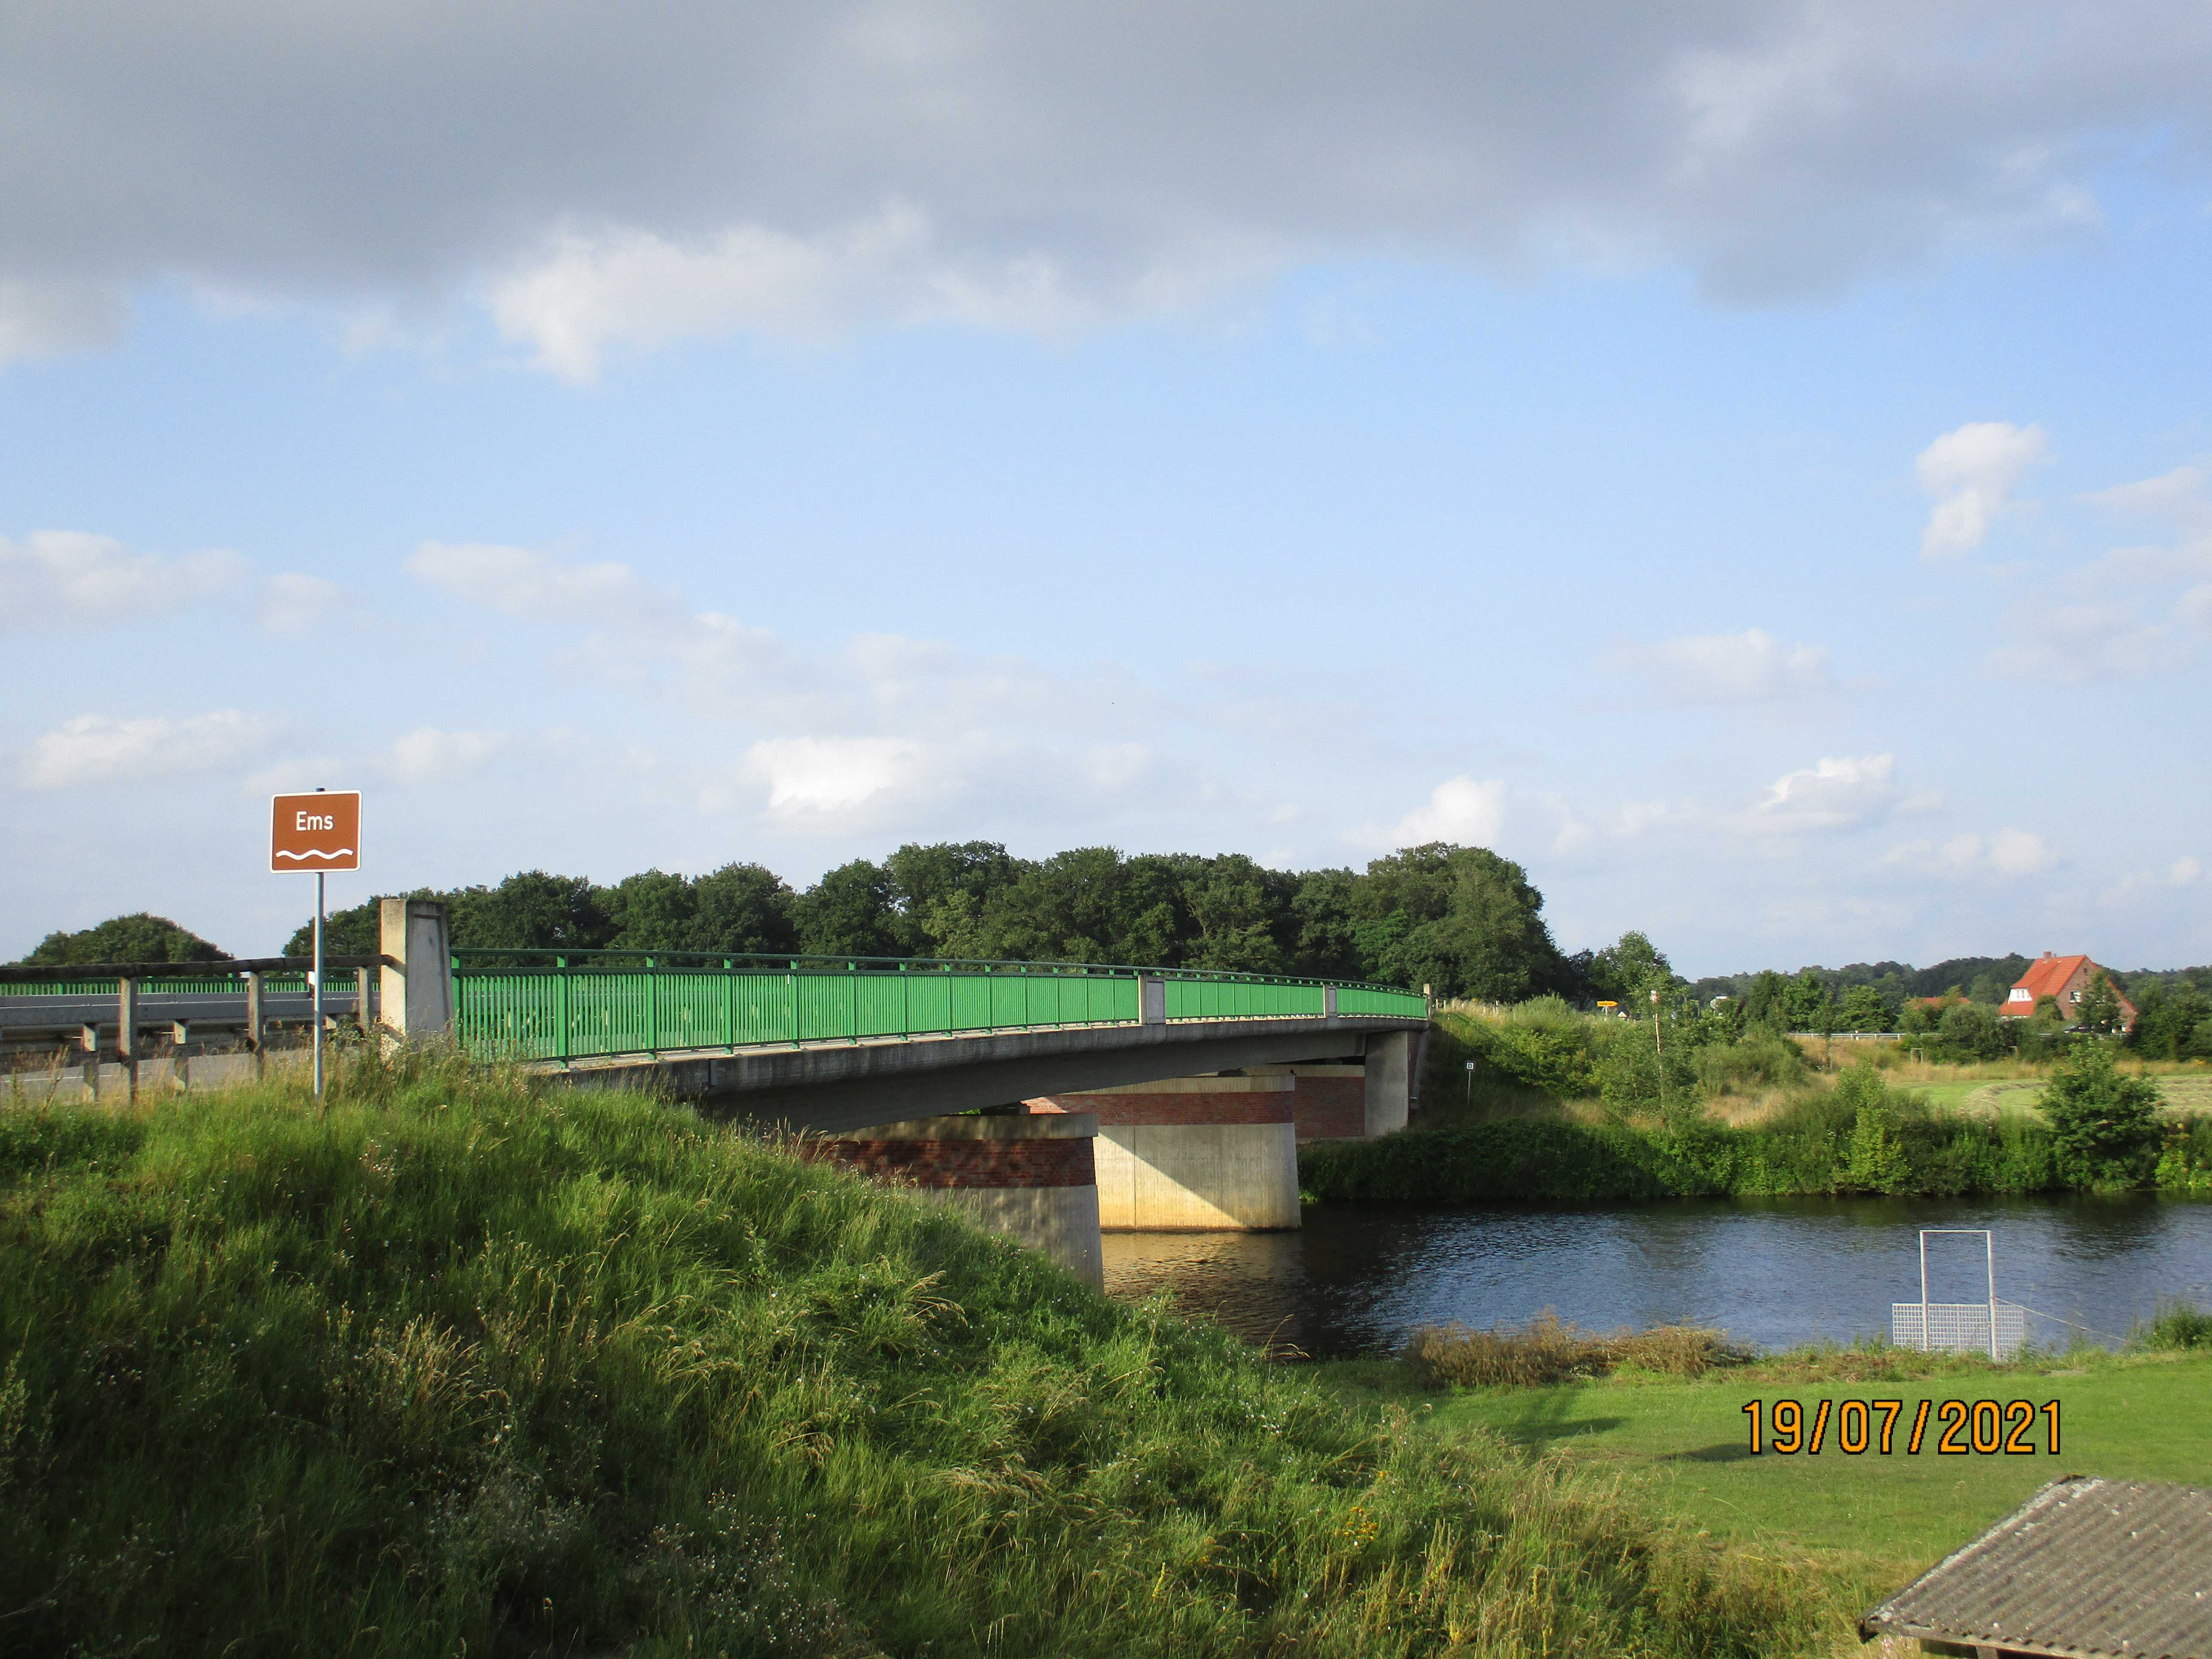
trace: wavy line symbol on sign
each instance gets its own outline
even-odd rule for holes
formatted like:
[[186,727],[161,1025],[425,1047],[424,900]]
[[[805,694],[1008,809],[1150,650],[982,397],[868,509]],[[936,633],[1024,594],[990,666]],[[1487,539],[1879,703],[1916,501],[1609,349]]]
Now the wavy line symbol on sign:
[[276,858],[300,860],[313,859],[339,859],[353,856],[353,848],[337,848],[325,851],[319,850],[298,852],[279,849],[274,854]]

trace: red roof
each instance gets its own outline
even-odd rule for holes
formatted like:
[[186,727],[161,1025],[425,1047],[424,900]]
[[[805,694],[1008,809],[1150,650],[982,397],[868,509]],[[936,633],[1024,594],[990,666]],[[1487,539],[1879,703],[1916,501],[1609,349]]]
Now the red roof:
[[2090,963],[2086,955],[2077,954],[2060,957],[2045,956],[2032,964],[2013,988],[2028,990],[2033,1001],[2045,996],[2057,997],[2076,972]]

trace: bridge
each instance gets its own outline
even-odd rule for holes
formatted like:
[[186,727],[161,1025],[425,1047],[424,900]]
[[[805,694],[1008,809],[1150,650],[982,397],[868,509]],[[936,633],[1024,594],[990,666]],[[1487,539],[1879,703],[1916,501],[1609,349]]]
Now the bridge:
[[[800,1132],[809,1153],[908,1181],[1096,1274],[1100,1224],[1111,1228],[1276,1228],[1298,1225],[1295,1144],[1302,1138],[1374,1135],[1405,1127],[1413,1102],[1429,1000],[1401,988],[1321,978],[1075,963],[984,962],[682,952],[453,948],[442,906],[384,900],[377,956],[339,958],[353,982],[325,1003],[391,1042],[452,1041],[481,1058],[520,1063],[579,1088],[648,1088],[757,1127]],[[0,1036],[46,1030],[98,1054],[106,1024],[129,1090],[205,1083],[265,1062],[264,1018],[313,1015],[290,959],[233,964],[145,965],[70,969],[73,985],[0,984],[37,997],[0,996]],[[240,1030],[244,1055],[180,1059],[191,1027],[222,1028],[228,1011]],[[141,1028],[172,1024],[169,1056],[145,1052]],[[57,1066],[44,1095],[73,1093]],[[103,1067],[88,1064],[88,1092],[99,1092]]]

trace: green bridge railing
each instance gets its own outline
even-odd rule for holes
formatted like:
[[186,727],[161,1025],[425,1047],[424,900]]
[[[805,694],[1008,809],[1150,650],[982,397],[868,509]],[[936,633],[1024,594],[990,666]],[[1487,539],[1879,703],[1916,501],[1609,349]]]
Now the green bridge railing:
[[1331,989],[1340,1017],[1425,1019],[1427,998],[1403,988],[1353,981],[1096,964],[769,957],[667,952],[460,949],[453,951],[454,1003],[459,1040],[473,1052],[522,1059],[561,1060],[630,1053],[981,1033],[1030,1028],[1139,1023],[1145,981],[1161,981],[1167,1021],[1322,1018]]

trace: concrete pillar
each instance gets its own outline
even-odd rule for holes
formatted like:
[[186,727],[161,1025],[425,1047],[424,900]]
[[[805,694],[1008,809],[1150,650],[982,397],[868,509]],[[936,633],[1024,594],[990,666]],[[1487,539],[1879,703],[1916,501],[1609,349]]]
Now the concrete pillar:
[[1325,983],[1322,988],[1322,1013],[1325,1021],[1333,1024],[1339,1020],[1339,987],[1334,983]]
[[1128,1085],[1119,1089],[1053,1096],[1028,1103],[1035,1114],[1086,1113],[1098,1123],[1095,1151],[1100,1224],[1105,1231],[1266,1231],[1296,1229],[1301,1223],[1291,1097],[1295,1079],[1283,1076],[1198,1077]]
[[1406,1031],[1370,1034],[1365,1045],[1365,1134],[1369,1139],[1405,1129],[1409,1117],[1414,1051],[1414,1033]]
[[137,1017],[138,985],[134,978],[125,976],[118,979],[118,1060],[125,1076],[126,1098],[136,1101],[137,1078]]
[[429,901],[385,898],[380,906],[380,951],[399,964],[381,968],[380,984],[380,1024],[389,1037],[403,1042],[445,1040],[453,1034],[449,920],[446,906]]
[[976,1224],[1045,1253],[1092,1285],[1103,1285],[1098,1197],[1092,1148],[1097,1121],[1087,1113],[1044,1116],[1019,1114],[936,1116],[870,1127],[846,1137],[802,1140],[801,1154],[913,1188],[918,1196],[960,1212]]

